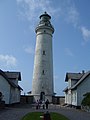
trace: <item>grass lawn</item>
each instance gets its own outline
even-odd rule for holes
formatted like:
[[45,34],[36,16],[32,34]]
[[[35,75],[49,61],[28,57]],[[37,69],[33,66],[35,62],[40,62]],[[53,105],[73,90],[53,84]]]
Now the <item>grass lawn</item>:
[[[43,119],[39,117],[43,115],[43,112],[32,112],[30,113],[29,113],[22,118],[21,120],[43,120]],[[51,116],[51,120],[69,120],[69,119],[62,115],[57,113],[51,112],[50,114]]]

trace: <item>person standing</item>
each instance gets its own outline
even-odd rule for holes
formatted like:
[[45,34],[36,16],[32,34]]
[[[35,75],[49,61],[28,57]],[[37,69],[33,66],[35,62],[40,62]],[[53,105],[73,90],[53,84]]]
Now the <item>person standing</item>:
[[43,99],[42,104],[43,109],[45,109],[45,101]]
[[46,105],[46,109],[48,109],[49,100],[47,99],[45,103]]
[[36,109],[39,109],[39,101],[37,99],[36,104]]

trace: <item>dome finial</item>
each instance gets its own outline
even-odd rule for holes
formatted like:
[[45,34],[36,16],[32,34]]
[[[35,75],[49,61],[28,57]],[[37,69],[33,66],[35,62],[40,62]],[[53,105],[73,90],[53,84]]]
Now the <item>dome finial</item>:
[[44,13],[47,14],[46,10]]
[[47,20],[51,19],[51,16],[47,14],[46,10],[44,13],[44,15],[43,13],[40,17],[40,19],[42,18],[49,19]]

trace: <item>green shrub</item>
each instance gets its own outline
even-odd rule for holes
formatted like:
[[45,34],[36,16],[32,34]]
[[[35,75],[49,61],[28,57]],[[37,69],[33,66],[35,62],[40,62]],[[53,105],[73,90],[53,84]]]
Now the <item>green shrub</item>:
[[84,106],[89,106],[90,108],[90,93],[87,93],[83,96],[85,96],[84,99],[83,99],[81,104]]

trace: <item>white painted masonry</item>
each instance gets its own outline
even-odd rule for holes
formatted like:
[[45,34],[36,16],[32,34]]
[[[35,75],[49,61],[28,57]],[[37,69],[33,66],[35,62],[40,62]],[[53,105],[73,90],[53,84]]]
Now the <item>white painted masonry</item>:
[[83,95],[89,92],[90,92],[90,71],[89,71],[85,73],[67,73],[66,75],[66,79],[64,80],[68,82],[68,87],[64,90],[65,94],[65,103],[69,105],[75,106],[78,107],[76,106],[81,106],[81,103],[84,97]]
[[50,21],[51,18],[46,12],[40,16],[40,22],[36,28],[36,47],[35,51],[34,68],[33,73],[32,90],[32,95],[34,96],[35,100],[35,101],[40,99],[40,95],[42,91],[45,94],[44,99],[49,99],[50,103],[52,101],[52,97],[54,92],[53,87],[53,64],[52,43],[52,35],[54,31],[54,29],[51,24]]
[[0,72],[0,92],[1,92],[3,96],[2,100],[5,101],[5,104],[9,104],[18,103],[20,102],[20,96],[22,88],[18,85],[18,80],[21,80],[21,77],[20,72],[3,72],[1,69]]
[[5,104],[9,104],[10,100],[10,96],[9,98],[10,94],[10,85],[6,79],[1,75],[0,76],[0,93],[1,91],[3,95],[3,99],[5,102]]

